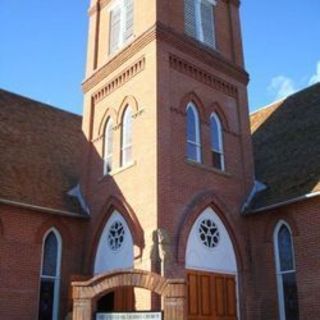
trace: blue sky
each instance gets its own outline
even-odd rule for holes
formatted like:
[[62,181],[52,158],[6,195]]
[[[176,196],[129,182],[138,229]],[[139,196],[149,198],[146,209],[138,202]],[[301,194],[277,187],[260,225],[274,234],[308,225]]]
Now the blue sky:
[[[88,0],[56,0],[52,1],[34,0],[23,1],[13,0],[1,0],[0,7],[0,87],[53,105],[77,113],[82,113],[82,94],[80,85],[84,76],[87,33],[87,16]],[[303,2],[296,0],[271,0],[267,1],[251,0],[242,0],[241,13],[246,65],[246,69],[250,74],[249,97],[250,107],[252,111],[273,101],[320,80],[320,0],[307,0]]]

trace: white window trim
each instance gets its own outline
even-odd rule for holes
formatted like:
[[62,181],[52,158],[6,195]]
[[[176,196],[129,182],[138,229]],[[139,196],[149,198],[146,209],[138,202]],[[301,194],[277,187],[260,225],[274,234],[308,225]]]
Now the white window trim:
[[[194,0],[195,2],[195,13],[196,33],[197,39],[203,43],[205,43],[204,40],[204,36],[202,26],[201,7],[201,3],[203,2],[207,2],[211,4],[212,6],[216,6],[216,1],[214,0]],[[212,38],[214,39],[213,43],[213,47],[216,48],[216,43],[215,36]],[[213,26],[214,24],[214,18],[213,20]],[[215,29],[211,31],[215,32]]]
[[[293,242],[293,238],[292,231],[288,223],[283,220],[280,220],[277,224],[275,228],[273,236],[274,248],[275,261],[276,269],[277,284],[278,294],[279,320],[286,320],[285,310],[284,297],[284,291],[282,277],[285,274],[292,273],[296,273],[295,262],[295,254]],[[281,270],[278,241],[278,234],[280,230],[280,229],[283,225],[287,228],[290,234],[291,238],[291,245],[293,264],[293,270],[281,271]]]
[[[43,237],[42,244],[42,251],[40,271],[40,281],[39,285],[38,304],[38,314],[39,312],[40,296],[40,292],[42,279],[47,279],[54,280],[54,290],[53,311],[53,315],[52,320],[58,320],[59,318],[60,295],[60,289],[61,271],[62,249],[62,240],[61,236],[59,232],[56,228],[50,228],[45,234]],[[45,243],[47,237],[52,231],[56,237],[58,245],[56,275],[55,277],[51,276],[47,276],[42,274],[43,270],[44,255]],[[39,313],[38,316],[39,318]]]
[[[109,50],[109,55],[113,55],[118,52],[120,48],[122,48],[124,44],[130,41],[133,37],[133,35],[128,39],[126,41],[125,36],[126,20],[127,12],[124,0],[117,0],[110,4],[108,11],[109,19],[111,16],[111,12],[117,8],[118,7],[120,7],[120,13],[121,11],[120,18],[120,26],[119,39],[118,46],[114,51],[110,52],[110,41],[111,29],[109,32],[109,38],[108,42]],[[210,1],[212,0],[207,0]]]
[[[214,118],[217,124],[218,130],[218,134],[219,150],[214,149],[213,146],[213,141],[211,141],[211,149],[212,151],[220,154],[221,156],[221,171],[225,171],[225,165],[224,152],[224,148],[223,135],[221,121],[217,113],[212,113],[210,117],[210,121],[212,117],[213,118]],[[211,122],[210,125],[210,130],[212,129],[211,126]]]
[[[191,144],[195,146],[196,146],[196,160],[192,159],[190,159],[187,153],[188,160],[195,161],[202,163],[201,150],[201,141],[200,126],[200,122],[199,113],[197,108],[194,103],[190,102],[189,102],[187,106],[187,111],[188,113],[188,109],[191,108],[194,114],[195,118],[195,128],[196,134],[195,141],[190,140],[187,138],[187,145]],[[187,128],[187,136],[188,138],[188,126]],[[188,118],[187,120],[187,126],[188,124]]]
[[[111,144],[112,150],[111,154],[108,149],[110,149],[107,147],[111,147],[108,145],[109,139],[108,132],[109,126],[111,126],[111,130],[113,130],[113,122],[111,118],[109,118],[106,123],[105,127],[104,136],[104,157],[103,155],[104,163],[104,167],[103,171],[104,175],[109,175],[112,170],[113,162],[112,164],[113,152],[113,134],[112,137]],[[109,171],[107,170],[107,166],[108,162],[111,158],[111,170]]]

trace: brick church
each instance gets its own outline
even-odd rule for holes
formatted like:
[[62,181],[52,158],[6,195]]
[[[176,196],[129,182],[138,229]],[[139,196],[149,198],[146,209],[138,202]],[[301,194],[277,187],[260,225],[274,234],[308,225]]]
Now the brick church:
[[91,0],[86,76],[83,83],[84,109],[81,117],[0,89],[0,320],[117,319],[215,320],[278,320],[319,319],[320,309],[320,146],[320,83],[249,115],[247,95],[248,74],[244,66],[238,0]]

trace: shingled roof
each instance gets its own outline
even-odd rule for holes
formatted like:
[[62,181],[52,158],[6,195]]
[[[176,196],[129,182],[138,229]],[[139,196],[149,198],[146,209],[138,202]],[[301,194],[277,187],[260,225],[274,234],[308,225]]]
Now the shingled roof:
[[267,188],[263,191],[257,194],[252,204],[251,210],[255,210],[311,193],[320,191],[320,83],[319,83],[295,94],[282,101],[275,103],[256,112],[251,115],[251,126],[253,141],[256,176],[257,180],[265,184]]
[[81,212],[78,202],[66,194],[70,189],[76,186],[79,181],[81,149],[84,139],[81,129],[82,117],[47,105],[0,89],[0,199],[13,201],[70,212]]

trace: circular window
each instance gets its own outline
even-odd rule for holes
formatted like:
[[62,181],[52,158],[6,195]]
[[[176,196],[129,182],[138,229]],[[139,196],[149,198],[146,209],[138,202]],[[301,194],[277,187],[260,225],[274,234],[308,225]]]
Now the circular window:
[[121,222],[117,220],[111,226],[108,233],[108,243],[110,248],[114,251],[116,251],[120,249],[124,241],[125,233],[124,227],[122,223]]
[[200,222],[199,229],[199,237],[201,241],[205,246],[209,248],[213,248],[217,246],[219,242],[220,238],[220,234],[218,228],[212,219],[205,219]]

